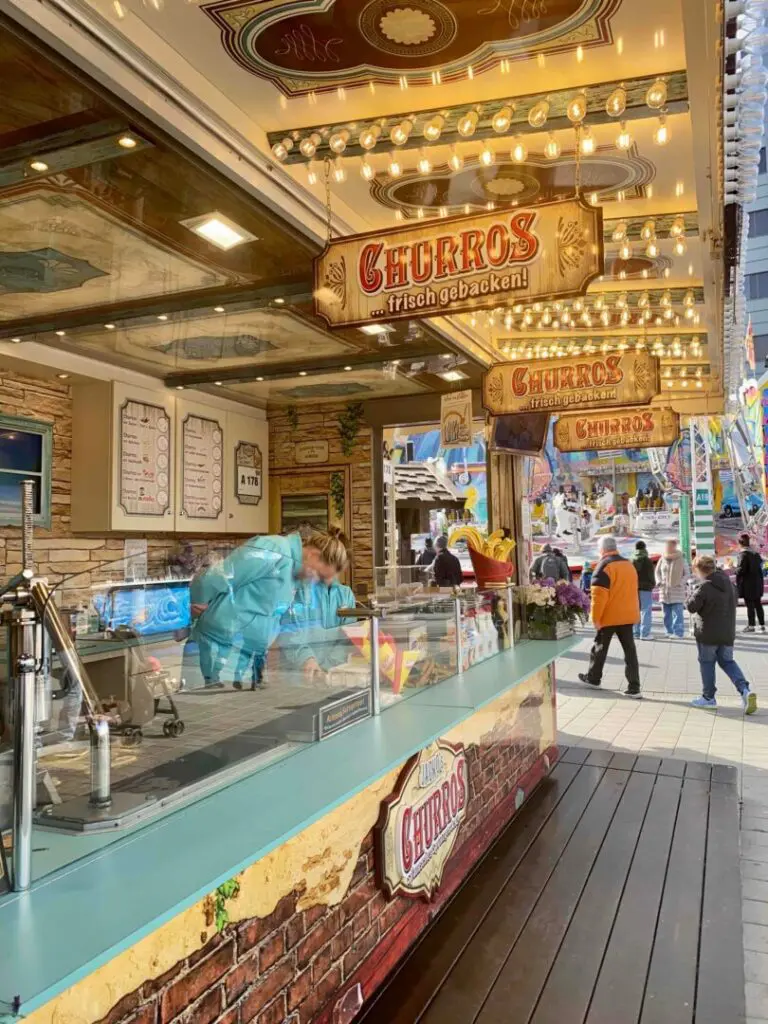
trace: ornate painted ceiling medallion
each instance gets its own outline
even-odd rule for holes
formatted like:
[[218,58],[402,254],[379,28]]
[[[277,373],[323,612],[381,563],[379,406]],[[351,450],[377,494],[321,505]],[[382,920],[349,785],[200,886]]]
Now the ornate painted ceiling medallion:
[[[383,175],[370,183],[371,195],[383,206],[401,210],[406,217],[415,217],[419,208],[432,216],[442,208],[450,215],[486,209],[491,202],[500,207],[572,197],[575,188],[576,164],[573,154],[564,154],[556,161],[530,155],[525,163],[501,162],[489,167],[469,163],[461,172],[454,172],[446,166],[436,168],[428,175],[421,175],[414,169],[396,180]],[[623,191],[625,199],[640,198],[644,186],[653,180],[656,168],[633,147],[624,156],[607,147],[581,162],[581,191],[586,196],[596,194],[599,203]]]
[[371,81],[396,85],[404,74],[410,86],[432,85],[432,72],[439,70],[443,83],[464,79],[470,66],[475,74],[495,67],[503,60],[529,58],[535,51],[549,54],[611,43],[610,20],[622,0],[498,0],[370,0],[364,5],[354,0],[216,0],[201,7],[221,29],[223,45],[232,58],[249,72],[271,81],[288,96],[366,85]]

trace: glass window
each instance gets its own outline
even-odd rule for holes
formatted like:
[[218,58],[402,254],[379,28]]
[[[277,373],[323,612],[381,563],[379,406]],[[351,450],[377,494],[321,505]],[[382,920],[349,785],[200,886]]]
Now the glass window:
[[768,235],[768,209],[756,211],[749,213],[749,237],[760,237]]
[[766,157],[766,147],[761,147],[759,154],[759,158],[758,173],[763,174],[768,171],[768,165]]
[[759,334],[754,336],[753,340],[754,342],[756,366],[762,366],[768,356],[768,334]]
[[746,275],[746,282],[747,298],[752,300],[768,298],[768,272],[760,272]]
[[33,506],[36,525],[50,528],[52,428],[50,424],[29,420],[0,416],[0,525],[18,525],[21,520],[21,482],[26,479],[34,480],[34,501]]

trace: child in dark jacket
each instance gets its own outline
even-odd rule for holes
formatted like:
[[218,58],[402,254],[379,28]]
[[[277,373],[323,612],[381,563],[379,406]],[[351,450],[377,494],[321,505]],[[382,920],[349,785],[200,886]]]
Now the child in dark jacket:
[[593,572],[593,567],[591,562],[587,561],[584,563],[579,582],[580,589],[589,595],[591,591],[591,584]]

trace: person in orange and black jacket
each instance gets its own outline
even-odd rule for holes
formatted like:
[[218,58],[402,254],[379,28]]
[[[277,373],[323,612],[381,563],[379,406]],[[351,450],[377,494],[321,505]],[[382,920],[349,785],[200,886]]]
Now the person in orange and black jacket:
[[640,621],[638,575],[633,564],[619,554],[615,538],[611,536],[602,536],[599,543],[600,560],[594,572],[591,583],[592,619],[597,631],[590,654],[590,663],[587,673],[579,673],[579,680],[594,687],[601,684],[603,670],[612,636],[616,635],[621,643],[625,658],[626,696],[637,699],[641,697],[638,659],[632,628]]

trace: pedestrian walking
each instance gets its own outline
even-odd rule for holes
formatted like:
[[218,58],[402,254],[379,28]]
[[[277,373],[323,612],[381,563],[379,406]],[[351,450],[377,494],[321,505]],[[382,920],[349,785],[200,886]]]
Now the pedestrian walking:
[[568,582],[568,574],[567,561],[562,554],[558,557],[550,544],[545,542],[540,553],[533,561],[530,572],[531,581],[550,578],[556,581],[561,579]]
[[439,587],[459,587],[463,581],[463,573],[459,559],[448,550],[448,539],[444,535],[437,538],[435,545],[437,552],[436,557],[432,564],[432,569],[435,583]]
[[760,554],[751,547],[749,534],[743,532],[739,538],[740,551],[736,574],[736,579],[738,596],[744,601],[747,609],[748,625],[742,630],[746,633],[754,633],[756,629],[756,620],[759,625],[762,633],[766,631],[762,599],[764,591],[763,560]]
[[582,591],[589,595],[591,591],[591,585],[593,573],[593,567],[591,562],[585,560],[579,581],[579,586]]
[[646,543],[640,539],[635,545],[635,554],[633,558],[633,562],[638,578],[640,614],[640,621],[634,628],[633,632],[635,639],[650,639],[652,630],[652,617],[653,591],[656,585],[655,570],[653,563],[648,553]]
[[588,671],[577,676],[581,681],[592,686],[600,686],[610,643],[613,636],[617,636],[624,652],[627,687],[624,692],[626,696],[637,699],[641,697],[638,658],[632,629],[640,620],[638,576],[633,564],[619,554],[615,538],[611,536],[602,536],[599,543],[600,560],[594,572],[591,583],[591,618],[597,630],[591,651]]
[[742,699],[745,714],[752,715],[757,709],[757,699],[743,673],[733,657],[736,629],[736,594],[729,577],[717,567],[713,558],[708,555],[700,555],[694,561],[695,575],[700,582],[694,594],[687,602],[687,610],[693,614],[694,635],[696,639],[702,683],[702,695],[691,702],[693,706],[703,708],[716,708],[716,664],[720,667],[732,681]]
[[568,582],[572,582],[572,573],[567,558],[559,547],[552,548],[553,555],[558,559],[560,570],[560,578],[564,579]]
[[682,638],[684,634],[684,617],[685,581],[689,574],[682,552],[678,548],[676,540],[668,540],[665,546],[665,551],[657,563],[655,579],[660,589],[664,623],[667,638]]

